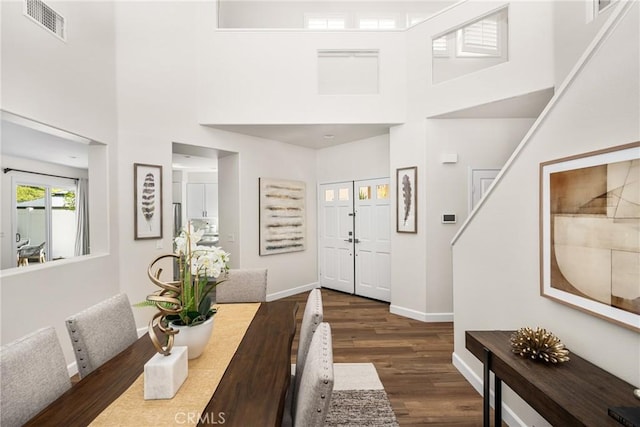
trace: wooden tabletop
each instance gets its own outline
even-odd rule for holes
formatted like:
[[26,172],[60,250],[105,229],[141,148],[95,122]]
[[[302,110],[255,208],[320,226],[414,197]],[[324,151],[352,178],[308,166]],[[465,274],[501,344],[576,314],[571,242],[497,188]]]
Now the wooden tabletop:
[[633,395],[634,387],[575,354],[570,352],[570,361],[558,364],[541,363],[524,358],[511,351],[510,340],[513,331],[466,331],[466,348],[480,360],[484,361],[484,347],[492,353],[490,370],[554,426],[618,426],[622,425],[608,415],[608,408],[619,406],[640,406],[640,402]]
[[[224,419],[224,426],[279,426],[282,418],[286,393],[290,379],[291,347],[296,327],[297,303],[292,301],[276,301],[261,304],[245,335],[209,403],[202,413],[200,425],[220,425]],[[86,426],[125,391],[144,372],[144,365],[156,352],[146,333],[128,348],[89,374],[28,422],[26,426]]]

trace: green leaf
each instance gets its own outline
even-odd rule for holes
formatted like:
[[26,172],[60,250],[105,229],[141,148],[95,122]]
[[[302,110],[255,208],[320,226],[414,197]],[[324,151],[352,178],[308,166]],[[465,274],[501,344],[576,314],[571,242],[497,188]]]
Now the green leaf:
[[211,308],[212,302],[211,304],[211,299],[209,295],[206,295],[201,301],[198,310],[200,314],[206,316],[209,311]]

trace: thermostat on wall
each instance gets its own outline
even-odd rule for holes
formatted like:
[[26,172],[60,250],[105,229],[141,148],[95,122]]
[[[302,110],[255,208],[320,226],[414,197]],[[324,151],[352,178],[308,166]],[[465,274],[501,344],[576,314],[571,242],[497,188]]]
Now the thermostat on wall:
[[442,214],[442,223],[449,224],[456,223],[457,219],[456,218],[456,214]]

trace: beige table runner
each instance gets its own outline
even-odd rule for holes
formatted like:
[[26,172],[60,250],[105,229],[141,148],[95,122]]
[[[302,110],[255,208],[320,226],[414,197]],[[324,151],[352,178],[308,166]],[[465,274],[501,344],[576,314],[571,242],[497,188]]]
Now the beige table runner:
[[90,425],[95,426],[156,426],[195,425],[217,387],[226,369],[244,336],[260,305],[258,302],[249,304],[223,304],[218,306],[218,311],[215,316],[212,336],[203,354],[198,358],[189,361],[188,377],[174,398],[167,400],[144,400],[144,373],[127,390],[98,416]]

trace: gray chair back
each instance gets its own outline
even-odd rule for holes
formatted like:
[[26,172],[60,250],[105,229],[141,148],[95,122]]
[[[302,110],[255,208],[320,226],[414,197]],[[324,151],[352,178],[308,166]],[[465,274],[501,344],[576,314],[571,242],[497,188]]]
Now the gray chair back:
[[301,381],[293,412],[293,427],[323,427],[328,411],[334,383],[332,342],[331,329],[328,323],[323,322],[318,327],[311,341],[304,371],[301,376]]
[[8,344],[0,349],[0,373],[1,377],[0,406],[0,425],[7,427],[19,426],[25,423],[71,387],[71,383],[67,369],[63,352],[53,327],[46,327]]
[[215,301],[218,303],[232,303],[265,302],[267,289],[267,269],[231,269],[228,273],[226,280],[215,287]]
[[304,372],[307,356],[313,335],[317,328],[323,320],[323,309],[321,292],[318,288],[312,290],[309,294],[303,315],[300,331],[297,354],[296,360],[295,375],[293,381],[293,401],[295,404],[296,396],[300,383],[302,374]]
[[119,294],[67,318],[66,324],[77,362],[79,375],[82,378],[107,361],[122,351],[137,340],[137,332],[132,309],[126,294]]

